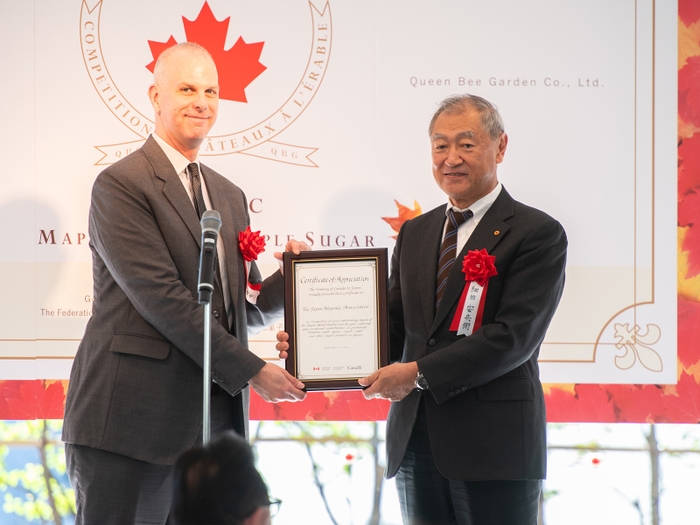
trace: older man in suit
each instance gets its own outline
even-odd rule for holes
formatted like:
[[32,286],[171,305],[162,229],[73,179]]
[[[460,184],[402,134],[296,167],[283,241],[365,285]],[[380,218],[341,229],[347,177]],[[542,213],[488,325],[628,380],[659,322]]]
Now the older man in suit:
[[[232,428],[244,435],[247,421],[248,383],[267,401],[294,401],[304,399],[303,384],[276,365],[264,362],[247,349],[247,329],[264,327],[280,317],[283,306],[283,280],[278,272],[262,282],[257,300],[245,298],[247,280],[261,281],[254,262],[247,273],[238,246],[238,234],[249,225],[245,195],[238,187],[198,161],[198,149],[217,118],[219,81],[214,61],[205,49],[195,44],[179,44],[163,52],[157,62],[149,97],[156,114],[155,132],[140,149],[102,172],[94,183],[89,220],[90,244],[93,255],[94,309],[72,369],[66,405],[64,433],[68,471],[77,496],[77,524],[165,523],[171,503],[172,466],[180,453],[201,441],[203,308],[197,301],[198,272],[201,232],[199,216],[207,209],[218,210],[223,221],[218,247],[218,269],[212,303],[212,435]],[[297,252],[307,247],[292,240],[285,249]]]
[[514,200],[497,179],[497,167],[503,160],[509,142],[497,109],[482,97],[466,95],[445,99],[429,124],[434,179],[449,198],[447,203],[402,225],[392,258],[389,297],[392,360],[398,361],[361,380],[366,398],[384,398],[392,401],[387,425],[387,477],[396,476],[404,523],[415,525],[475,524],[536,525],[538,500],[546,468],[545,409],[537,361],[539,349],[563,291],[567,243],[565,232],[558,222],[542,212]]

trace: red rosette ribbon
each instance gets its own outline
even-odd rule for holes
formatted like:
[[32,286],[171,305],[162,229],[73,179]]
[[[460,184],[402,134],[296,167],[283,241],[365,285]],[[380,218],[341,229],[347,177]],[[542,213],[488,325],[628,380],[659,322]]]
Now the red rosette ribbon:
[[495,265],[495,256],[489,255],[486,249],[468,251],[464,258],[462,271],[465,275],[465,285],[454,317],[450,326],[450,331],[457,331],[459,335],[470,335],[481,326],[486,295],[489,279],[494,276],[498,275]]
[[246,298],[251,304],[256,304],[261,288],[261,283],[250,283],[249,277],[250,273],[251,262],[257,259],[259,254],[264,251],[266,242],[264,236],[260,234],[260,231],[253,232],[248,225],[245,230],[240,232],[238,238],[240,251],[245,262],[246,280]]
[[239,248],[243,257],[246,262],[249,262],[253,260],[257,260],[258,255],[264,251],[266,243],[264,236],[259,232],[261,231],[252,232],[250,226],[247,226],[245,230],[240,232],[238,237],[239,243]]

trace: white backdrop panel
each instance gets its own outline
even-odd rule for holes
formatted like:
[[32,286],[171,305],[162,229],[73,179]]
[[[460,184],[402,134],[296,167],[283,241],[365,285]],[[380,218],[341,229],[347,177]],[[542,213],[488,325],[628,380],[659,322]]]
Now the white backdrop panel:
[[[152,76],[146,67],[153,59],[148,42],[185,41],[185,18],[220,40],[219,46],[228,51],[241,36],[245,44],[263,43],[259,61],[267,68],[245,86],[245,100],[222,100],[214,135],[202,146],[203,161],[242,187],[250,199],[252,226],[270,237],[260,263],[268,273],[276,267],[271,255],[291,236],[313,243],[314,248],[393,246],[393,231],[382,218],[397,216],[395,200],[412,208],[415,200],[426,211],[446,201],[431,176],[427,124],[439,101],[450,94],[468,92],[486,97],[500,107],[511,141],[499,177],[513,197],[550,213],[565,225],[570,242],[565,295],[541,351],[542,376],[548,382],[673,383],[676,378],[676,149],[676,2],[634,1],[581,0],[495,1],[302,0],[208,1],[214,19],[205,19],[202,0],[13,2],[0,0],[0,62],[10,81],[0,85],[4,125],[0,129],[4,165],[0,201],[0,283],[4,292],[0,309],[0,379],[65,378],[90,312],[92,292],[87,222],[91,184],[104,166],[139,146],[153,126],[146,90]],[[263,357],[274,358],[272,340],[277,327],[257,336],[252,347]],[[241,65],[219,64],[222,73]]]

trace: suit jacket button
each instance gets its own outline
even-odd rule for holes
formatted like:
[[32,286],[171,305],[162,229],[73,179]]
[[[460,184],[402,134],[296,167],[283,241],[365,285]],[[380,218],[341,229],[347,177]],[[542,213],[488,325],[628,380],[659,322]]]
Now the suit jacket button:
[[436,344],[436,340],[433,338],[432,338],[428,340],[428,345],[430,346],[434,346]]
[[220,312],[218,310],[214,310],[213,313],[213,315],[215,319],[219,319],[220,315]]

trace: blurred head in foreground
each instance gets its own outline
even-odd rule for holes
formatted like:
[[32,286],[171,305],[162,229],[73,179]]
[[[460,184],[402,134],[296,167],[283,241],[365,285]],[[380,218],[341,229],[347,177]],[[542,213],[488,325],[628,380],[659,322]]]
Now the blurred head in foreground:
[[252,449],[245,440],[233,432],[228,432],[218,437],[205,446],[198,446],[182,454],[175,465],[174,493],[170,519],[177,525],[269,525],[271,521],[271,506],[277,506],[279,502],[270,500],[267,487],[256,468]]

